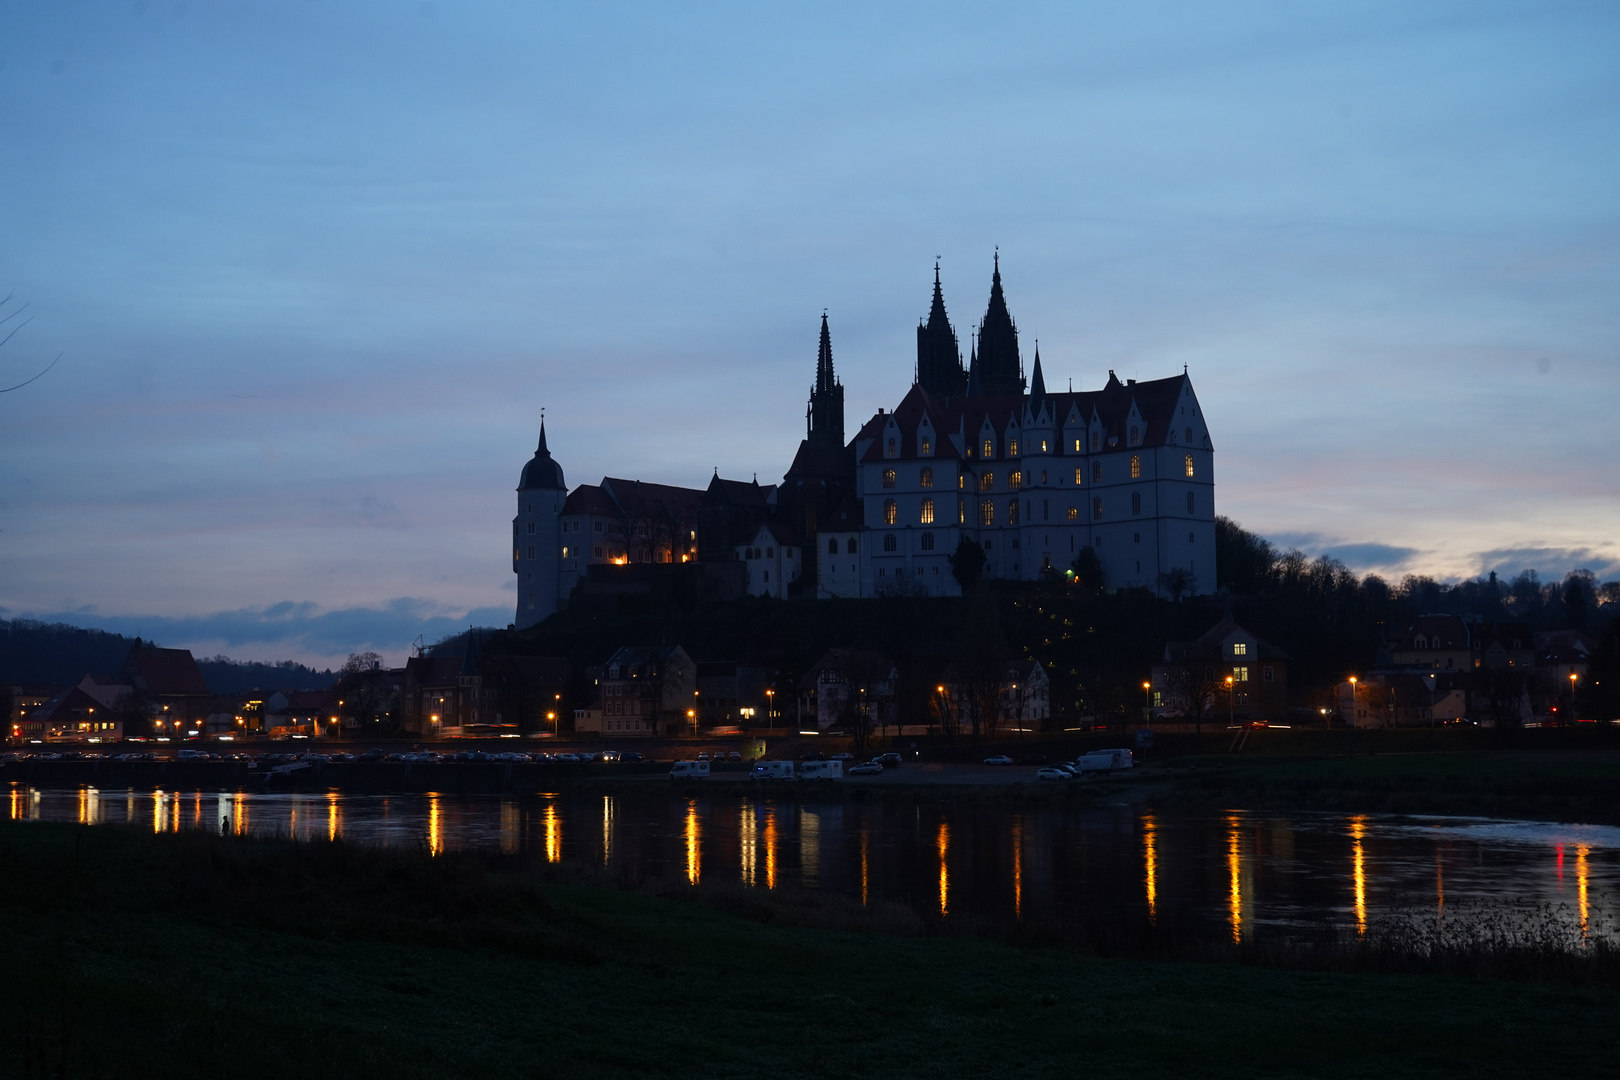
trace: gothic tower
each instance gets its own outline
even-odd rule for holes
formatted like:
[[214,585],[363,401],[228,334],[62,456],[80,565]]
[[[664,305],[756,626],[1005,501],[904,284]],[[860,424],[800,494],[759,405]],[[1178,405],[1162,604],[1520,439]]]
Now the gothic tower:
[[822,319],[816,377],[807,408],[807,439],[813,443],[841,449],[844,444],[844,389],[835,377],[827,316],[824,312]]
[[558,609],[561,532],[560,517],[567,491],[562,469],[549,453],[543,417],[537,450],[523,470],[518,489],[518,514],[513,520],[513,569],[518,577],[518,600],[514,625],[520,630],[544,620]]
[[1020,395],[1024,392],[1025,384],[1017,339],[1017,330],[1006,305],[999,272],[999,253],[997,253],[990,298],[986,313],[978,331],[975,356],[970,375],[974,394],[980,396],[1003,396]]
[[962,366],[958,339],[948,319],[942,296],[938,262],[936,261],[932,304],[926,323],[919,323],[917,330],[917,360],[914,383],[934,395],[949,397],[961,395],[966,387],[967,375]]

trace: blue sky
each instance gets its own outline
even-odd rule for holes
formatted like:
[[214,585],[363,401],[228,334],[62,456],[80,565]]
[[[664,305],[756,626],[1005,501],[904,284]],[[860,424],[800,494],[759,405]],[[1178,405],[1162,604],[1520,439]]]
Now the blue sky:
[[511,494],[542,408],[570,484],[616,475],[700,486],[711,473],[777,480],[796,446],[824,306],[853,424],[904,394],[937,254],[953,319],[963,336],[982,313],[995,245],[1028,355],[1038,337],[1049,384],[1190,371],[1217,440],[1217,508],[1267,535],[1388,574],[1620,568],[1614,403],[1620,400],[1620,9],[1611,4],[833,5],[586,5],[193,1],[188,3],[23,3],[0,8],[0,286],[34,318],[0,353],[0,382],[20,381],[61,353],[47,378],[0,399],[0,607],[5,615],[64,618],[244,657],[325,661],[364,647],[398,658],[417,634],[508,621]]

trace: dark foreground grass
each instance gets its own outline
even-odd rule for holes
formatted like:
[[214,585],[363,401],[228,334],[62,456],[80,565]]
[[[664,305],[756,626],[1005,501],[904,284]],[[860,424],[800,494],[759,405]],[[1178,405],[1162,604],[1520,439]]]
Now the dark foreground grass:
[[1085,958],[1073,952],[975,937],[935,935],[899,910],[877,913],[881,934],[834,928],[840,917],[822,913],[823,928],[781,924],[787,912],[713,894],[707,904],[542,877],[499,859],[185,834],[150,836],[123,829],[0,823],[0,912],[7,926],[0,956],[0,1074],[11,1076],[421,1076],[1280,1077],[1612,1075],[1620,992],[1456,977],[1293,971],[1251,966]]

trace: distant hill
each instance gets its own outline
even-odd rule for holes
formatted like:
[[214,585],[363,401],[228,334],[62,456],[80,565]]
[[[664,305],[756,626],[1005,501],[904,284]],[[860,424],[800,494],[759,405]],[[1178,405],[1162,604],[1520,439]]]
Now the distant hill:
[[[117,673],[135,639],[106,631],[28,620],[0,620],[0,682],[72,684],[88,673]],[[318,671],[290,661],[277,663],[241,662],[222,656],[198,659],[198,666],[212,692],[229,693],[253,689],[319,689],[329,685],[336,677],[332,671]]]

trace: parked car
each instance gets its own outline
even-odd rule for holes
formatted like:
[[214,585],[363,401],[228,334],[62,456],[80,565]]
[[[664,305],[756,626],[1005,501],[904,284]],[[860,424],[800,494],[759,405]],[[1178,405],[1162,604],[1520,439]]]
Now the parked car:
[[852,776],[880,775],[884,770],[880,763],[874,761],[855,765],[847,769],[846,775]]
[[854,755],[848,752],[840,752],[832,755],[831,760],[848,762],[854,760]]
[[1090,752],[1077,759],[1073,764],[1080,772],[1110,772],[1133,767],[1133,761],[1131,751],[1127,749],[1110,749]]
[[896,752],[887,752],[874,759],[885,768],[898,768],[902,763],[902,759],[900,754]]
[[372,762],[384,760],[385,755],[383,750],[377,748],[373,748],[364,752],[359,756],[358,760],[365,762]]
[[1041,782],[1066,782],[1073,778],[1068,771],[1061,768],[1048,766],[1038,769],[1036,773],[1036,781]]
[[579,763],[582,759],[579,754],[570,752],[564,752],[556,755],[555,761],[564,762]]
[[628,751],[620,753],[620,760],[626,762],[639,762],[644,760],[644,756],[641,752]]
[[698,753],[696,760],[702,762],[708,762],[710,759],[710,754],[706,751]]
[[740,762],[742,757],[739,751],[733,750],[726,755],[726,760],[734,762]]
[[621,755],[619,751],[611,750],[602,751],[599,759],[605,762],[617,762],[621,760]]
[[995,755],[984,759],[983,764],[995,766],[1007,766],[1013,764],[1013,760],[1010,756],[1004,755]]

